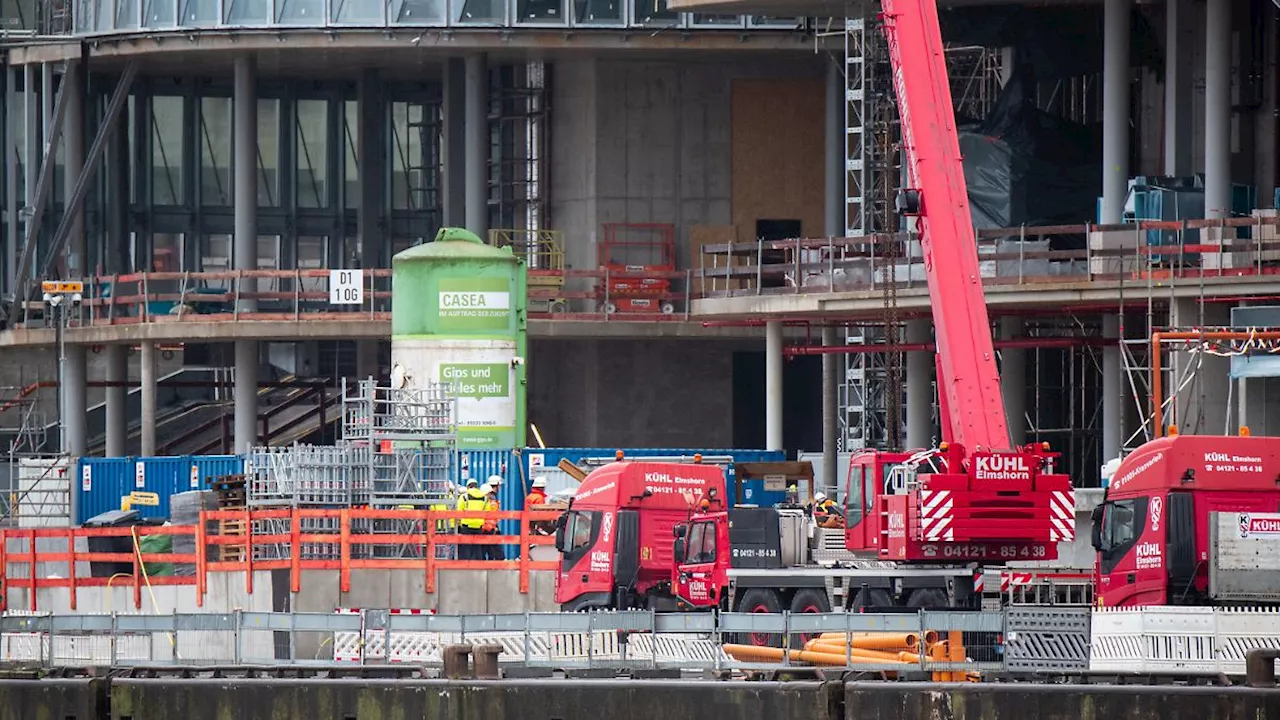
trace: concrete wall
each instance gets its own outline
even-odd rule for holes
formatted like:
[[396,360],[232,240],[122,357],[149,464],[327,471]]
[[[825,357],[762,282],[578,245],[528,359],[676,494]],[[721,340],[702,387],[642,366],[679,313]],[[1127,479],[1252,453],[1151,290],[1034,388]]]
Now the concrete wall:
[[[583,270],[597,266],[596,245],[603,222],[674,223],[679,267],[690,266],[689,229],[701,225],[727,226],[734,221],[733,178],[734,81],[739,80],[822,79],[822,59],[811,54],[763,56],[756,52],[748,59],[615,60],[587,58],[556,64],[552,100],[550,226],[565,233],[566,265]],[[807,170],[821,192],[822,158],[820,154],[808,161],[798,160],[796,167]],[[771,209],[786,218],[803,215],[803,207]],[[751,110],[764,116],[776,109],[762,103]],[[820,108],[823,90],[820,83],[814,86]]]
[[810,682],[782,683],[742,683],[603,680],[586,682],[549,680],[472,683],[420,680],[348,680],[318,679],[292,680],[119,680],[114,680],[111,689],[111,717],[115,720],[158,720],[178,717],[193,720],[304,718],[358,720],[389,720],[393,718],[430,718],[440,720],[576,720],[599,718],[606,720],[647,720],[664,717],[686,720],[759,720],[789,718],[796,720],[836,720],[839,716],[836,704],[828,701],[834,688]]
[[654,339],[646,340],[532,340],[529,366],[529,418],[550,447],[731,447],[733,443],[733,351],[752,344],[724,340]]
[[1245,720],[1280,717],[1280,690],[1171,686],[1090,686],[1014,684],[948,685],[917,683],[851,683],[845,686],[845,719],[874,718],[879,720],[1020,720],[1027,718],[1062,720],[1164,720],[1206,718],[1217,720]]

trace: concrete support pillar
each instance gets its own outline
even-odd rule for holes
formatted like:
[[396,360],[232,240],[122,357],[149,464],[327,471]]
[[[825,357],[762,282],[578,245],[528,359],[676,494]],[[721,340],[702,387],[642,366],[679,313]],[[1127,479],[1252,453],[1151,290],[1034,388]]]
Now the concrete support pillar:
[[844,174],[846,109],[844,80],[839,61],[832,59],[828,65],[826,92],[825,191],[825,235],[835,237],[843,236],[846,228],[846,212]]
[[140,349],[140,455],[144,457],[154,456],[156,452],[157,377],[156,346],[149,342],[142,342]]
[[1016,67],[1016,48],[1012,46],[1001,47],[1001,61],[1000,74],[1002,87],[1008,84],[1013,78]]
[[466,177],[465,173],[466,153],[466,72],[464,59],[459,58],[448,58],[444,64],[443,103],[442,173],[442,205],[443,225],[454,227],[466,225]]
[[1193,26],[1190,15],[1191,0],[1166,0],[1166,26],[1164,108],[1164,174],[1172,176],[1187,176],[1193,173],[1191,153],[1194,114],[1191,107],[1193,92],[1191,58],[1193,54],[1192,48]]
[[[18,184],[17,180],[18,154],[22,150],[15,145],[15,139],[11,131],[5,135],[7,146],[4,155],[4,189],[3,200],[7,213],[3,263],[5,276],[0,277],[0,294],[16,293],[17,289],[14,276],[21,247],[18,218],[20,205],[17,193]],[[20,112],[16,92],[18,73],[15,68],[5,67],[4,117],[8,128],[16,128],[17,124],[12,119]]]
[[1124,435],[1123,419],[1124,388],[1125,380],[1121,363],[1120,332],[1120,317],[1116,315],[1108,315],[1103,317],[1102,337],[1113,341],[1102,348],[1102,459],[1104,463],[1119,456],[1123,447]]
[[466,190],[465,205],[465,222],[467,229],[484,238],[488,231],[488,160],[487,153],[489,137],[487,126],[488,86],[488,72],[486,55],[476,53],[465,56],[465,154],[464,181]]
[[258,421],[257,408],[259,359],[257,342],[240,340],[234,343],[234,355],[235,365],[233,397],[235,407],[234,420],[234,441],[236,454],[244,453],[258,443]]
[[[930,351],[906,352],[907,405],[906,410],[906,449],[925,449],[933,446],[933,419],[934,397],[933,379],[935,368],[934,353]],[[927,319],[914,319],[906,322],[905,333],[905,342],[911,344],[932,342],[931,322]]]
[[[106,413],[105,421],[106,439],[105,456],[110,457],[120,457],[127,454],[127,441],[129,426],[126,404],[128,395],[127,388],[123,386],[109,385],[105,391]],[[106,380],[110,383],[125,383],[128,379],[128,347],[121,344],[113,344],[105,346],[106,364]]]
[[[257,218],[257,144],[257,96],[254,57],[246,54],[236,57],[234,65],[234,169],[235,212],[234,263],[236,269],[256,270],[258,237]],[[242,453],[256,443],[257,416],[258,346],[257,341],[235,341],[234,399],[235,403],[235,452]],[[251,312],[256,310],[257,301],[241,299],[239,303],[241,310]],[[256,291],[256,282],[241,280],[241,291]]]
[[86,350],[84,345],[69,345],[65,346],[65,365],[63,373],[64,388],[62,394],[65,437],[64,452],[74,457],[80,457],[86,455],[88,442],[86,421],[87,405]]
[[1107,224],[1121,223],[1129,173],[1129,109],[1130,87],[1129,78],[1130,16],[1131,0],[1104,0],[1103,134],[1103,195],[1100,222]]
[[[822,359],[822,428],[823,472],[820,482],[823,486],[832,490],[836,489],[839,470],[837,465],[839,434],[837,396],[841,379],[838,371],[840,356],[833,354],[823,354]],[[822,327],[822,343],[824,347],[832,347],[838,344],[839,330],[834,327]]]
[[[1176,402],[1166,406],[1164,428],[1174,423],[1169,411],[1176,406],[1178,430],[1185,434],[1222,434],[1227,427],[1227,406],[1229,395],[1230,359],[1203,354],[1195,356],[1183,351],[1169,353],[1171,373],[1166,374],[1163,384],[1163,392],[1166,399],[1173,395],[1176,389],[1189,375],[1192,379],[1176,395]],[[1198,327],[1226,327],[1230,325],[1230,307],[1224,304],[1205,303],[1202,307],[1196,298],[1173,300],[1170,325],[1175,328],[1188,329]]]
[[1232,0],[1206,0],[1205,131],[1205,200],[1206,218],[1229,217],[1231,200],[1231,26]]
[[[1026,400],[1027,379],[1026,374],[1026,349],[1006,348],[1000,351],[1000,372],[1001,390],[1006,408],[1007,420],[1011,442],[1015,447],[1027,443]],[[1021,317],[1006,316],[1000,318],[1000,337],[1009,340],[1021,337],[1025,334],[1025,323]]]
[[781,321],[774,320],[766,322],[766,365],[765,370],[766,450],[783,450],[783,367],[784,363],[783,350],[783,325]]
[[[87,451],[87,384],[86,353],[84,345],[64,345],[63,402],[64,451],[74,457],[83,456]],[[64,197],[70,198],[82,172],[85,154],[85,111],[83,99],[82,70],[77,62],[69,62],[62,78],[65,108],[63,120],[64,170]],[[83,207],[73,208],[65,261],[67,276],[73,278],[86,277],[88,256]],[[78,313],[78,308],[70,308],[63,312]]]

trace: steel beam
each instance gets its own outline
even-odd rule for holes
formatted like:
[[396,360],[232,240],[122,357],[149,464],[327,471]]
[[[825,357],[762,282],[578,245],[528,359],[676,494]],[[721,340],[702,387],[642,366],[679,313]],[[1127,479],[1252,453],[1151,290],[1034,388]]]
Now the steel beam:
[[[56,155],[61,137],[61,127],[67,104],[67,95],[64,88],[59,88],[54,105],[43,157],[32,203],[22,211],[27,216],[26,229],[22,252],[14,274],[20,284],[26,276],[34,255],[38,238],[42,223],[44,206],[48,199],[56,165]],[[14,286],[14,304],[25,299]],[[29,158],[28,163],[34,162],[34,158]]]
[[[101,163],[105,148],[127,99],[137,71],[137,61],[130,61],[125,67],[85,161],[72,196],[67,200],[61,220],[56,231],[47,256],[42,266],[42,276],[50,277],[55,260],[67,241],[76,216],[82,207],[92,179]],[[63,93],[59,91],[58,104],[63,105]]]

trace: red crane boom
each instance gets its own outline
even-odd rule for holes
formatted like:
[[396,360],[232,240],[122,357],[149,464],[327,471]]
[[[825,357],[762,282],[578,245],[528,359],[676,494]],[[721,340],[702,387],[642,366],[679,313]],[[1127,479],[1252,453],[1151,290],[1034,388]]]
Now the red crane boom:
[[934,322],[940,374],[940,392],[945,392],[952,439],[971,452],[1010,450],[1011,446],[979,266],[976,238],[971,217],[935,0],[883,0],[883,18],[907,159],[909,181],[919,194],[918,225]]

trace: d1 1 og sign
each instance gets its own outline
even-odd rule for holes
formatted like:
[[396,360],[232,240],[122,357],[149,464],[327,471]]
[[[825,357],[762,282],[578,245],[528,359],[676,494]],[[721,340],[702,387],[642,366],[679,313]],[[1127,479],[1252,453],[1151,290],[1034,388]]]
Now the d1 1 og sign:
[[329,303],[336,305],[359,305],[363,303],[363,274],[361,270],[329,270]]

